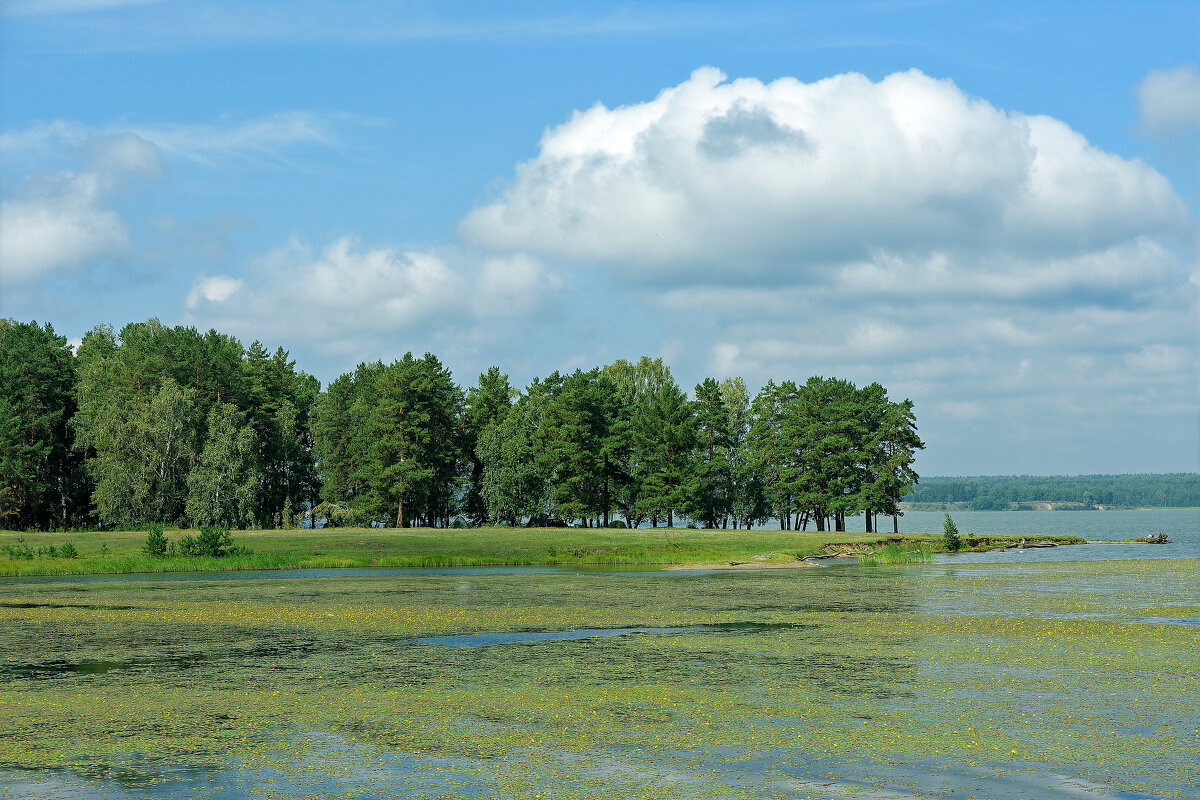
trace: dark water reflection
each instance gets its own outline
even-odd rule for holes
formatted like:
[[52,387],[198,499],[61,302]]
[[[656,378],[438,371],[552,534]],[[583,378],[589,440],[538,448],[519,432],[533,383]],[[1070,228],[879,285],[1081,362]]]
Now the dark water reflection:
[[82,676],[103,675],[115,671],[129,671],[147,673],[189,669],[208,661],[208,656],[201,654],[181,656],[122,660],[118,661],[92,660],[73,661],[53,660],[22,664],[0,664],[0,680],[9,679],[41,679],[72,676]]

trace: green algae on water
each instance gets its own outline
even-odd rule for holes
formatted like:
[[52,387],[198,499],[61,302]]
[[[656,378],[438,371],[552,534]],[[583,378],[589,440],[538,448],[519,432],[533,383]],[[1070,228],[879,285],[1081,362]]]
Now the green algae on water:
[[[350,577],[0,584],[0,774],[0,794],[25,795],[31,782],[100,797],[123,786],[153,797],[215,797],[232,781],[249,796],[714,797],[841,797],[885,789],[938,797],[929,775],[984,796],[1029,796],[1061,783],[1174,798],[1200,794],[1200,692],[1193,677],[1200,668],[1196,626],[1200,560],[949,566],[886,566],[699,575],[539,574]],[[420,638],[489,633],[590,629],[672,629],[672,633],[519,641],[482,647],[445,647]]]

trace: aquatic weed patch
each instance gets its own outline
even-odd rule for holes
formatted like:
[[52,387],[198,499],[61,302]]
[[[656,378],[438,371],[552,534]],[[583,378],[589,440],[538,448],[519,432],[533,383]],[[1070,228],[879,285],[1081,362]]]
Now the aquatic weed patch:
[[[923,792],[938,790],[893,767],[908,762],[1000,797],[1001,774],[1051,775],[1170,798],[1196,795],[1200,657],[1194,629],[1153,621],[1196,606],[1200,561],[1136,562],[954,567],[904,566],[690,576],[554,574],[218,580],[0,585],[0,712],[8,735],[0,738],[0,769],[60,770],[85,786],[112,786],[113,773],[154,782],[164,796],[204,796],[213,780],[243,780],[247,790],[306,797],[408,793],[412,796],[557,797],[839,797],[913,783]],[[670,634],[539,641],[493,647],[444,647],[412,640],[426,636],[594,628],[691,628]],[[135,665],[93,673],[21,674],[18,665],[92,662]]]

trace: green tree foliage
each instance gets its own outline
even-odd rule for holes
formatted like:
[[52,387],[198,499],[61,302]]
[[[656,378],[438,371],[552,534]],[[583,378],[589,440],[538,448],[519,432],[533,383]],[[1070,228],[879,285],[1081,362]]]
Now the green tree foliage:
[[[478,384],[467,391],[464,433],[464,445],[471,468],[468,493],[464,506],[465,512],[476,524],[501,519],[499,515],[490,513],[484,490],[485,461],[479,452],[479,445],[484,437],[496,439],[496,431],[506,418],[517,393],[510,384],[507,375],[501,373],[498,367],[492,366],[487,372],[480,375]],[[492,452],[493,457],[500,457],[500,453]],[[512,517],[505,516],[506,521]]]
[[579,370],[565,378],[551,377],[550,384],[555,387],[546,406],[538,436],[539,446],[536,456],[539,468],[548,480],[548,505],[550,512],[566,519],[581,519],[586,526],[599,517],[607,524],[621,481],[621,464],[627,431],[627,421],[613,382],[597,368],[586,372]]
[[685,512],[690,518],[703,524],[705,528],[716,528],[726,522],[733,506],[733,461],[729,413],[719,385],[715,379],[707,378],[695,387],[695,398],[691,409],[695,424],[695,441],[690,473],[685,492]]
[[548,485],[537,465],[537,438],[548,396],[542,383],[535,379],[525,394],[517,400],[498,423],[489,424],[480,434],[475,451],[482,468],[480,495],[490,519],[515,525],[546,512]]
[[164,529],[162,525],[158,523],[152,523],[147,527],[149,528],[146,542],[143,548],[147,555],[157,558],[166,556],[168,549],[168,541],[164,534]]
[[253,517],[262,527],[276,527],[282,524],[284,508],[314,500],[317,495],[308,418],[316,401],[319,385],[316,380],[295,370],[295,363],[281,347],[271,354],[256,340],[247,350],[242,364],[244,400],[242,408],[256,437],[256,461],[260,465],[259,476],[260,480]]
[[892,403],[878,383],[858,390],[850,381],[813,377],[804,384],[768,382],[753,402],[747,447],[750,468],[761,480],[767,505],[783,527],[806,527],[811,519],[819,530],[845,530],[846,517],[859,513],[895,512],[895,499],[918,480],[911,468],[915,451],[924,447],[915,434],[911,402]]
[[220,558],[229,554],[234,547],[229,527],[213,525],[214,526],[200,526],[199,534],[196,540],[195,555],[205,557]]
[[766,521],[769,515],[761,477],[754,469],[750,456],[749,444],[750,422],[750,398],[744,381],[740,378],[730,378],[721,382],[719,389],[727,419],[729,483],[731,487],[729,511],[733,527],[744,526],[748,529],[756,523]]
[[352,515],[364,513],[381,523],[398,526],[449,524],[450,517],[461,509],[461,468],[466,464],[464,398],[448,370],[430,353],[419,359],[409,353],[391,364],[361,364],[352,375],[342,375],[319,400],[314,428],[315,448],[325,480],[323,499]]
[[[309,419],[320,387],[313,378],[298,372],[281,348],[271,355],[257,342],[247,352],[236,339],[211,331],[203,335],[192,328],[168,328],[155,320],[127,325],[117,334],[108,326],[99,326],[86,335],[76,356],[78,379],[75,389],[78,410],[73,421],[78,452],[86,457],[88,472],[95,484],[91,505],[105,523],[185,520],[191,491],[187,475],[203,460],[213,408],[228,407],[243,415],[254,436],[252,464],[256,483],[253,508],[238,518],[266,528],[280,523],[284,506],[298,507],[316,500],[318,484]],[[205,506],[197,499],[190,506],[197,511]],[[214,470],[215,449],[207,463]],[[227,409],[216,418],[228,417]]]
[[81,522],[80,497],[86,490],[79,459],[72,451],[72,437],[69,422],[76,408],[73,393],[75,378],[74,360],[65,338],[55,334],[52,326],[0,319],[0,435],[0,526],[19,529],[59,527]]
[[962,543],[958,530],[949,513],[944,515],[943,534],[943,545],[948,552],[956,552],[961,549]]
[[321,498],[342,507],[367,507],[369,489],[368,482],[369,465],[367,454],[371,440],[370,431],[364,423],[369,418],[378,399],[376,386],[386,367],[380,362],[359,365],[353,373],[339,376],[319,398],[313,426],[314,449],[323,479]]
[[875,458],[869,463],[873,468],[874,480],[866,489],[866,509],[892,514],[893,519],[893,532],[898,533],[899,499],[913,489],[919,478],[913,467],[916,451],[925,447],[916,432],[915,415],[912,401],[907,399],[899,403],[887,403],[882,418],[874,436],[874,448]]
[[109,522],[138,523],[157,521],[174,522],[183,519],[187,476],[197,449],[198,424],[194,390],[183,389],[169,376],[154,391],[142,396],[134,396],[124,403],[111,405],[90,415],[95,424],[80,428],[80,439],[96,454],[86,462],[95,486],[92,500],[101,518]]
[[241,527],[253,518],[258,507],[257,495],[262,486],[258,441],[252,426],[244,421],[244,415],[231,404],[219,403],[212,406],[207,419],[207,437],[198,462],[187,477],[188,495],[186,506],[186,517],[201,525],[223,525]]
[[779,519],[781,527],[788,528],[793,507],[796,479],[791,430],[785,426],[785,415],[789,405],[795,400],[796,388],[790,381],[778,386],[774,381],[769,381],[754,398],[750,411],[750,421],[746,444],[746,456],[750,472],[759,477],[762,502],[767,511],[765,516]]
[[696,444],[696,421],[684,392],[671,380],[660,383],[648,397],[648,402],[633,422],[632,435],[641,456],[639,470],[641,487],[635,510],[638,517],[649,520],[655,528],[661,520],[673,527],[676,514],[682,512],[687,502],[687,487],[692,474],[692,461]]
[[[120,329],[100,325],[87,334],[74,355],[48,325],[0,322],[0,375],[9,391],[0,394],[0,523],[12,527],[45,527],[96,521],[106,524],[187,523],[209,526],[291,526],[299,515],[335,524],[439,525],[502,521],[512,525],[554,517],[589,525],[611,525],[619,513],[629,525],[675,525],[679,518],[708,527],[749,526],[777,516],[782,527],[844,530],[847,517],[865,513],[869,531],[880,513],[898,514],[898,501],[916,485],[915,452],[920,449],[911,401],[892,402],[877,382],[862,388],[836,377],[767,383],[752,401],[742,379],[702,380],[690,400],[661,359],[618,360],[605,367],[536,379],[518,393],[498,367],[489,368],[465,394],[434,355],[362,364],[321,391],[317,380],[296,369],[287,352],[208,331],[166,326],[153,319]],[[1083,494],[1085,502],[1104,502],[1109,495],[1093,484]]]
[[418,520],[431,527],[439,522],[448,525],[455,499],[460,448],[459,423],[463,402],[461,392],[453,382],[449,373],[431,353],[418,360],[410,353],[384,370],[377,385],[378,399],[366,423],[373,439],[367,449],[372,504],[377,510],[394,509],[396,527],[407,527]]
[[1061,503],[1085,507],[1200,507],[1200,475],[1193,473],[1168,474],[1091,475],[1071,476],[1011,476],[935,477],[923,479],[921,485],[903,496],[904,501],[927,503],[955,503],[972,510],[997,510],[1036,503]]
[[661,486],[648,494],[644,493],[645,483],[656,463],[654,438],[645,435],[650,424],[647,416],[656,413],[654,407],[660,392],[666,389],[677,392],[678,388],[669,369],[661,359],[643,356],[634,364],[622,358],[603,368],[603,373],[612,383],[627,426],[622,432],[626,437],[623,442],[620,472],[622,477],[616,497],[616,505],[629,523],[636,526],[649,518],[655,526],[665,512],[661,502]]

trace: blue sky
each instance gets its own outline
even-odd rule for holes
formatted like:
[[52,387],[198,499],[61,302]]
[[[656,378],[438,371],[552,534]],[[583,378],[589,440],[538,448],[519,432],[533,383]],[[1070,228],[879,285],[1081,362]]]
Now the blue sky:
[[2,0],[0,43],[0,315],[48,322],[73,339],[95,326],[158,318],[287,347],[300,366],[327,382],[360,361],[433,350],[465,385],[494,363],[520,384],[551,371],[661,354],[685,387],[707,376],[742,375],[750,385],[817,374],[881,382],[897,397],[913,397],[927,449],[917,465],[924,474],[1200,471],[1197,220],[1200,191],[1200,8],[1194,3],[833,2],[643,3],[127,2],[123,0]]

